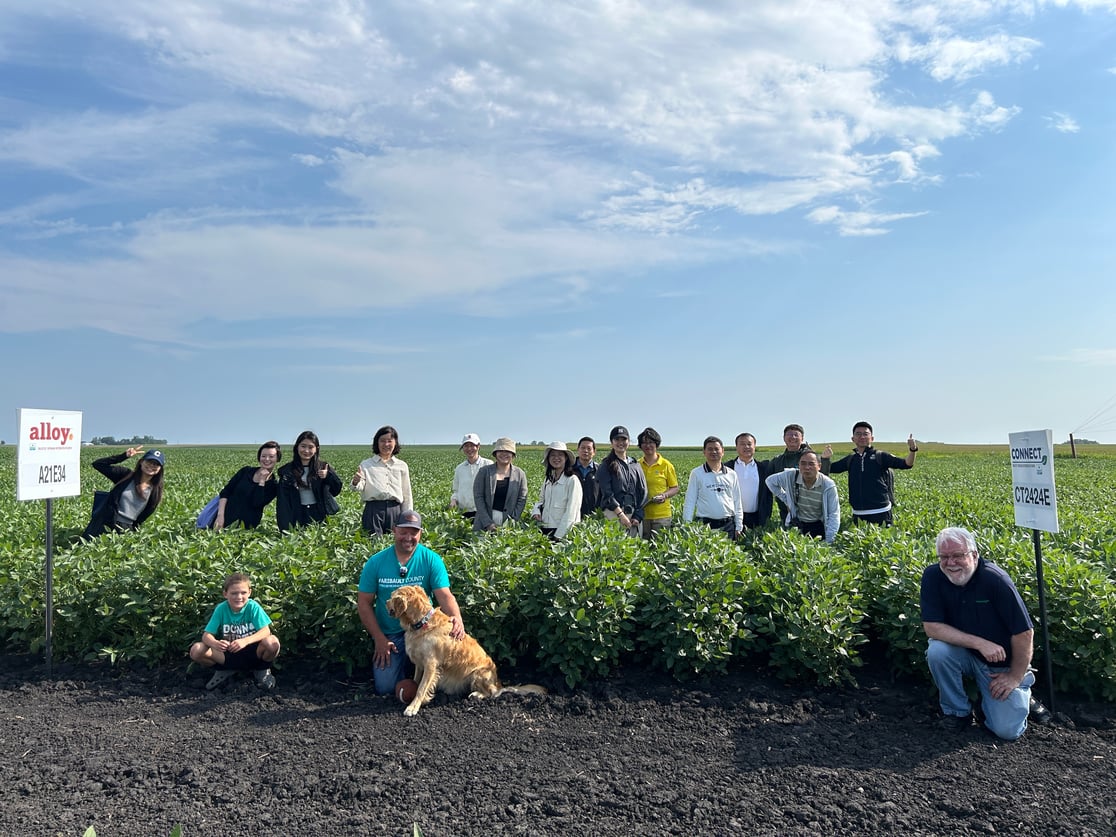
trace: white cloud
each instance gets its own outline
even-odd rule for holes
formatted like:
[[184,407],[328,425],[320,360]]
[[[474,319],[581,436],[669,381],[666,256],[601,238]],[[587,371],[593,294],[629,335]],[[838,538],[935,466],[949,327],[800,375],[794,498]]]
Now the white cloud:
[[1055,112],[1048,116],[1042,118],[1055,130],[1062,133],[1076,133],[1080,131],[1080,127],[1076,120],[1065,113]]
[[1088,366],[1116,366],[1116,349],[1086,349],[1082,348],[1073,350],[1065,355],[1051,356],[1051,360],[1059,361]]
[[215,77],[240,89],[263,96],[295,100],[316,109],[349,109],[379,97],[377,82],[403,61],[370,21],[376,10],[348,0],[325,0],[319,3],[280,2],[264,4],[253,2],[151,4],[135,0],[122,0],[99,12],[104,25],[147,47],[165,63]]
[[293,154],[292,158],[306,166],[311,168],[315,168],[324,165],[326,161],[322,158],[316,155],[310,154]]
[[121,0],[96,19],[99,24],[152,50],[152,58],[171,66],[186,66],[224,88],[299,105],[307,111],[301,130],[367,143],[395,143],[418,132],[429,141],[470,145],[527,132],[545,132],[579,141],[619,140],[644,153],[698,161],[729,171],[764,172],[781,176],[816,176],[847,168],[852,145],[867,136],[879,137],[877,125],[896,137],[922,129],[928,118],[919,108],[893,107],[881,93],[880,63],[890,55],[889,27],[902,20],[903,7],[880,0],[845,7],[766,0],[736,11],[681,4],[604,3],[591,10],[558,5],[537,16],[510,6],[494,6],[481,16],[472,3],[416,3],[396,12],[390,3],[280,4],[265,10],[256,3],[158,4]]
[[605,329],[599,328],[572,328],[567,330],[554,332],[539,332],[535,334],[535,340],[545,343],[564,344],[571,342],[583,342],[594,341],[609,332]]
[[824,206],[808,213],[807,218],[817,224],[830,224],[836,226],[842,236],[871,236],[884,234],[888,231],[886,226],[900,220],[912,219],[928,213],[923,212],[907,213],[883,213],[863,211],[847,211],[837,206]]
[[[290,317],[293,299],[306,317],[331,316],[388,310],[443,299],[466,299],[520,282],[544,288],[552,298],[567,300],[584,286],[584,276],[636,274],[652,265],[700,261],[712,253],[740,252],[744,244],[704,245],[696,238],[684,254],[663,243],[557,220],[597,187],[588,179],[556,168],[544,157],[538,169],[526,165],[510,170],[496,159],[488,162],[414,151],[376,157],[339,153],[337,187],[366,207],[362,224],[349,221],[312,226],[279,225],[232,217],[215,224],[212,215],[152,217],[120,235],[113,256],[94,255],[72,262],[0,254],[0,288],[10,304],[0,307],[0,331],[22,331],[49,318],[53,328],[86,326],[153,339],[187,339],[186,324],[209,318],[226,320]],[[127,317],[120,317],[120,299],[130,299]]]
[[961,81],[984,73],[990,69],[1020,63],[1028,59],[1042,45],[1039,41],[1029,38],[998,33],[979,40],[956,37],[933,37],[925,43],[916,43],[902,36],[896,46],[896,55],[900,60],[917,62],[926,66],[930,76],[939,81]]
[[1103,10],[1111,12],[1116,12],[1116,0],[1040,0],[1040,2],[1049,3],[1056,6],[1078,6],[1086,10]]
[[[0,11],[0,30],[16,32],[25,54],[47,53],[57,21],[124,55],[119,64],[70,62],[118,98],[79,110],[46,106],[0,124],[0,166],[64,175],[5,209],[8,253],[0,253],[0,289],[20,303],[0,306],[0,329],[25,329],[46,306],[62,299],[59,321],[150,335],[191,319],[284,316],[296,296],[312,311],[331,312],[492,294],[514,285],[546,288],[540,299],[559,299],[574,284],[638,274],[639,270],[796,246],[771,235],[720,234],[726,216],[739,223],[782,213],[835,227],[844,235],[877,235],[924,212],[886,212],[887,190],[941,181],[937,168],[954,140],[999,131],[1020,109],[964,82],[991,69],[1018,65],[1042,45],[1004,30],[985,35],[987,18],[1029,9],[1017,3],[763,0],[738,5],[628,0],[577,4],[474,3],[463,0],[158,3],[118,0],[91,14],[73,0],[42,0],[30,9]],[[123,317],[103,296],[105,286],[118,298],[137,296],[140,316]],[[894,82],[895,65],[953,86]],[[48,236],[60,244],[56,253],[20,252],[19,246]],[[275,291],[262,301],[257,291],[265,279]]]
[[212,143],[216,131],[231,119],[241,120],[245,115],[202,104],[174,110],[149,109],[136,114],[123,114],[89,110],[42,119],[0,134],[0,161],[14,162],[40,169],[57,170],[80,176],[91,167],[97,170],[112,165],[153,165],[188,149]]
[[603,200],[599,211],[585,215],[605,227],[633,229],[655,233],[680,232],[695,228],[704,215],[723,209],[729,209],[742,215],[768,215],[807,205],[820,197],[831,196],[847,191],[856,184],[867,186],[869,181],[862,174],[850,173],[842,177],[757,181],[746,186],[713,186],[698,178],[679,183],[673,187],[636,180],[623,187],[618,185],[612,194]]

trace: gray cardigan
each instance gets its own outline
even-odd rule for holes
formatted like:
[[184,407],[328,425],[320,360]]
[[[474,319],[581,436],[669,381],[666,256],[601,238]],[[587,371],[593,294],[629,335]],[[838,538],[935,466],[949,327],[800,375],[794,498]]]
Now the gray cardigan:
[[[496,482],[496,463],[482,467],[478,472],[473,484],[473,492],[476,505],[476,514],[473,523],[475,531],[486,531],[493,523],[492,513]],[[513,464],[510,469],[507,499],[504,508],[495,510],[504,512],[506,519],[518,521],[526,505],[528,491],[526,476],[523,470]]]
[[[790,528],[797,515],[795,496],[795,485],[799,478],[799,471],[793,467],[768,476],[765,481],[768,488],[776,499],[780,499],[788,508],[788,513],[783,524],[784,528]],[[817,478],[822,490],[822,499],[825,540],[828,544],[833,542],[839,529],[840,521],[840,513],[838,493],[835,482],[829,477],[819,474]]]

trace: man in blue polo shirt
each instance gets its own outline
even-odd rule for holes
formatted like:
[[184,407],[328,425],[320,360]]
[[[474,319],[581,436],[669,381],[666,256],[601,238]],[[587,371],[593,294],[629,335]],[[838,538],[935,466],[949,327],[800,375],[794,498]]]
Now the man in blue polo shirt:
[[921,583],[921,619],[929,641],[926,655],[932,677],[939,690],[943,728],[952,731],[966,730],[973,722],[971,705],[963,685],[963,677],[973,677],[979,690],[986,728],[1002,740],[1016,740],[1026,731],[1034,676],[1029,669],[1033,650],[1033,624],[1013,582],[1003,570],[979,557],[973,535],[965,529],[950,526],[939,533],[936,546],[939,563],[925,568]]

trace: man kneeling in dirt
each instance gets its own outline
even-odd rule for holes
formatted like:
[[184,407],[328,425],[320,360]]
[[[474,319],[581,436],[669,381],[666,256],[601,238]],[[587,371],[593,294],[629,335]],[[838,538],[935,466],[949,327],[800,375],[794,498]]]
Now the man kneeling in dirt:
[[979,558],[974,536],[965,529],[954,527],[942,529],[937,538],[938,564],[926,568],[921,579],[921,619],[929,641],[926,655],[932,677],[939,690],[943,728],[960,733],[973,723],[972,708],[962,682],[965,676],[973,678],[979,690],[986,728],[1002,740],[1016,740],[1026,731],[1034,676],[1029,669],[1033,648],[1033,625],[1022,599],[1008,575],[1000,568]]

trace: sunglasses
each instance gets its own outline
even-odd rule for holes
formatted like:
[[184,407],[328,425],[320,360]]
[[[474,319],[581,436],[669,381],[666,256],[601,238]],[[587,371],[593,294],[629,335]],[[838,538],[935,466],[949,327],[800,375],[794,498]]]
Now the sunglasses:
[[409,572],[409,567],[401,565],[399,568],[399,578],[406,578]]

